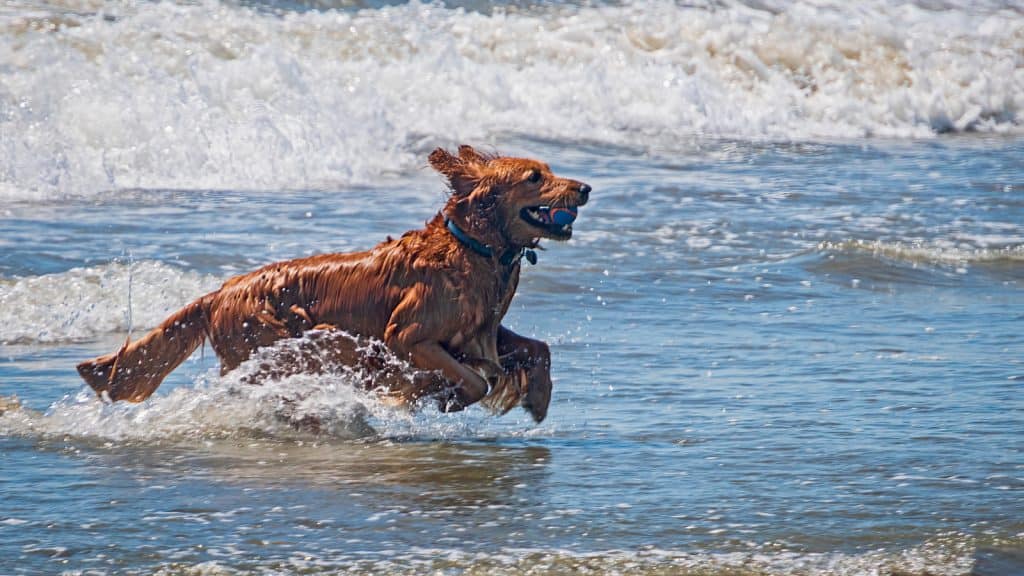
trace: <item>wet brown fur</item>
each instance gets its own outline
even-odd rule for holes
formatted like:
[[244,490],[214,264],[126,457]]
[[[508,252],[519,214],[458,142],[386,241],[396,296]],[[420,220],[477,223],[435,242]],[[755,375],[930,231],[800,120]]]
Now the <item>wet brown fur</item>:
[[[97,393],[112,400],[142,401],[151,395],[165,377],[207,339],[221,361],[222,373],[236,368],[258,349],[318,328],[338,361],[352,365],[364,361],[351,338],[329,338],[332,329],[384,342],[390,350],[420,370],[440,377],[392,378],[382,386],[404,403],[425,395],[444,395],[444,409],[457,410],[478,401],[501,413],[521,404],[539,421],[545,417],[550,396],[550,355],[546,343],[521,336],[500,325],[518,285],[522,249],[534,247],[541,238],[565,239],[569,236],[533,226],[520,218],[520,209],[540,205],[580,206],[586,203],[590,187],[578,181],[554,176],[547,165],[534,160],[484,155],[468,146],[460,146],[457,156],[439,148],[429,155],[430,164],[448,178],[452,192],[445,206],[423,229],[410,231],[364,252],[319,255],[276,263],[228,280],[223,286],[184,307],[136,342],[127,342],[120,350],[79,364],[78,372]],[[487,259],[455,238],[445,225],[446,217],[495,253]]]

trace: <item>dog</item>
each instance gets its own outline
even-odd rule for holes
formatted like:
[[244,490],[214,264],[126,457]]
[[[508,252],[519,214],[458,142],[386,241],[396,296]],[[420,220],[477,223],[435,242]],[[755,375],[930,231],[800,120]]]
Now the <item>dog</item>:
[[387,240],[365,252],[324,254],[275,263],[225,281],[221,288],[190,303],[135,342],[127,341],[118,351],[78,364],[78,373],[101,398],[139,402],[149,397],[166,377],[206,339],[220,359],[222,374],[232,371],[259,350],[285,339],[305,336],[341,364],[380,367],[379,356],[367,342],[381,342],[392,353],[412,365],[415,374],[386,374],[373,385],[398,402],[408,404],[428,395],[437,398],[443,411],[458,411],[479,401],[501,415],[521,404],[538,423],[545,419],[551,395],[550,350],[546,343],[517,334],[501,324],[516,291],[524,258],[535,263],[539,240],[569,241],[578,207],[587,203],[592,188],[583,182],[553,175],[548,165],[536,160],[481,153],[464,144],[455,155],[439,147],[429,155],[429,164],[447,178],[450,190],[445,206],[424,227]]

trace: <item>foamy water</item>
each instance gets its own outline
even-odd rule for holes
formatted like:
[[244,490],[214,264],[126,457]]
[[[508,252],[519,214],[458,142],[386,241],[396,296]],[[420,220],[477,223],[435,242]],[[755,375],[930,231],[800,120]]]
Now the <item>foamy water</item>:
[[5,321],[0,327],[0,342],[9,344],[27,342],[54,342],[79,340],[115,331],[128,333],[130,329],[147,329],[159,324],[165,317],[185,304],[220,285],[216,278],[178,269],[160,262],[144,261],[128,263],[114,263],[90,267],[74,268],[65,272],[46,275],[0,279],[0,306],[5,312]]
[[[426,572],[446,571],[506,575],[531,575],[587,573],[614,574],[669,574],[685,576],[722,573],[732,576],[755,576],[781,574],[800,576],[816,574],[839,575],[878,574],[880,568],[893,573],[918,573],[926,566],[929,575],[950,576],[968,573],[975,563],[962,555],[965,546],[941,540],[902,554],[868,553],[860,555],[832,554],[801,555],[764,551],[724,554],[681,554],[669,550],[651,549],[638,552],[615,550],[592,554],[579,554],[569,550],[525,549],[508,549],[499,554],[472,554],[457,549],[418,548],[413,551],[419,561],[365,561],[357,557],[347,558],[312,556],[298,557],[276,563],[269,569],[282,572],[339,573],[343,574]],[[195,565],[173,565],[158,574],[171,573],[182,568],[198,575],[245,574],[222,562],[213,561]],[[337,571],[339,565],[353,565],[351,569]]]
[[[375,440],[413,438],[442,440],[470,435],[484,437],[502,432],[523,437],[523,430],[500,425],[484,414],[466,413],[441,421],[436,418],[436,402],[427,398],[414,405],[396,405],[374,391],[364,389],[364,383],[372,380],[372,373],[324,361],[323,374],[294,373],[293,359],[310,341],[305,337],[283,341],[260,351],[234,371],[222,376],[216,368],[196,371],[187,384],[139,403],[99,401],[94,393],[86,388],[57,400],[44,411],[14,408],[0,412],[0,435],[36,437],[46,439],[78,438],[82,441],[139,445],[167,442],[199,442],[212,440],[272,438],[301,441]],[[401,371],[413,373],[406,362],[392,355],[381,359]],[[531,430],[529,436],[550,434],[550,427]],[[271,371],[284,369],[289,373],[267,376]],[[4,399],[18,404],[16,396]],[[526,422],[525,411],[519,423]]]
[[1020,133],[1024,106],[1024,16],[1019,8],[954,4],[939,10],[880,2],[777,4],[769,10],[737,4],[715,7],[681,7],[669,2],[500,10],[488,14],[421,3],[359,11],[278,12],[214,3],[92,3],[68,5],[9,4],[0,15],[0,195],[8,200],[91,194],[109,189],[142,188],[258,190],[320,188],[372,183],[422,166],[424,153],[436,142],[497,141],[508,134],[622,146],[670,156],[689,150],[696,138],[729,138],[781,140],[869,137],[926,138],[942,132]]

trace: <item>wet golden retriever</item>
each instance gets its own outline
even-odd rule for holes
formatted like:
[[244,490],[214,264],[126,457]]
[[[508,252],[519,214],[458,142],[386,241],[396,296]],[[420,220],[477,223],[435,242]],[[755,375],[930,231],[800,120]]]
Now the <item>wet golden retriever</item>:
[[429,163],[449,180],[451,193],[443,209],[421,229],[410,231],[362,253],[325,254],[271,264],[255,271],[229,279],[221,288],[185,306],[143,337],[112,353],[78,364],[79,375],[103,398],[139,402],[152,395],[165,377],[207,339],[219,357],[223,374],[237,367],[256,351],[283,339],[307,336],[307,341],[329,351],[333,358],[349,365],[373,363],[367,342],[377,340],[420,372],[382,377],[374,386],[405,403],[427,395],[438,397],[444,410],[458,410],[480,401],[501,414],[520,404],[539,422],[546,416],[551,391],[549,350],[546,343],[519,335],[501,325],[517,287],[523,258],[536,259],[533,251],[540,239],[569,240],[577,207],[586,204],[591,187],[579,181],[555,176],[547,165],[536,160],[485,155],[462,145],[456,155],[439,148],[430,154]]

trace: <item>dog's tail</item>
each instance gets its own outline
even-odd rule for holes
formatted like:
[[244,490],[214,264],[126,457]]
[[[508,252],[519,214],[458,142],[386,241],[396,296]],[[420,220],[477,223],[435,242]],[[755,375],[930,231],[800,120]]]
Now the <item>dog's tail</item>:
[[150,396],[159,386],[164,378],[190,355],[205,339],[209,325],[209,294],[189,304],[169,317],[160,325],[135,342],[128,341],[116,352],[80,363],[77,369],[82,378],[102,397],[105,392],[111,401],[126,400],[133,402],[141,402]]

